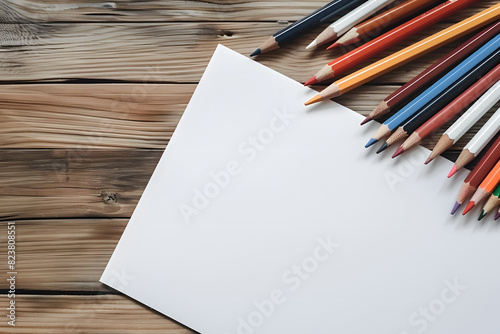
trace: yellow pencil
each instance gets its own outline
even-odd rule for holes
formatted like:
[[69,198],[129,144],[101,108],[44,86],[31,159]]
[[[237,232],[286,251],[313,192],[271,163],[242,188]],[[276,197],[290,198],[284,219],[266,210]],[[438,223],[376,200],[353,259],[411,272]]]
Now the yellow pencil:
[[400,51],[395,53],[335,82],[306,102],[305,105],[309,105],[315,103],[338,96],[378,77],[423,55],[432,51],[441,46],[446,44],[467,34],[500,18],[500,3],[472,16],[416,43]]

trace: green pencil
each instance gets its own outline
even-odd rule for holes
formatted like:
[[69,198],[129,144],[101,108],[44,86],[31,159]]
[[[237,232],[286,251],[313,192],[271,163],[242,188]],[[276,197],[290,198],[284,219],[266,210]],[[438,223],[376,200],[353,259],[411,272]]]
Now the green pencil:
[[[500,183],[494,190],[492,194],[487,201],[483,208],[478,220],[480,220],[499,205],[500,205]],[[499,217],[495,217],[496,220]]]

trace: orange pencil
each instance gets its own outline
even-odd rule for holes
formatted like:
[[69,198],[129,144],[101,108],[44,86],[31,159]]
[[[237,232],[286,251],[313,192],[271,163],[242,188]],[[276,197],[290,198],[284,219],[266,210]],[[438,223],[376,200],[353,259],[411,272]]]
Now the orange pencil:
[[495,188],[500,182],[500,159],[482,182],[479,187],[474,194],[471,199],[463,213],[464,216],[468,212],[477,204],[483,200],[491,194]]
[[428,11],[370,41],[343,55],[330,62],[321,69],[310,79],[304,85],[314,84],[339,75],[351,68],[374,56],[430,26],[478,1],[476,0],[463,0],[459,1],[449,0],[435,7]]
[[471,32],[500,18],[500,3],[499,3],[472,16],[404,49],[378,61],[362,69],[335,82],[305,103],[306,106],[327,99],[339,96],[353,89],[413,60]]

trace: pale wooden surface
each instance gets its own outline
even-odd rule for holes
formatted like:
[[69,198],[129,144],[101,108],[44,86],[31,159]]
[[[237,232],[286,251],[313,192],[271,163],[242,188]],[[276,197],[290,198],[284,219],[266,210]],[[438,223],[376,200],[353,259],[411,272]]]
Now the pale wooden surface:
[[[0,3],[0,242],[6,242],[6,221],[16,220],[18,267],[17,296],[18,308],[16,329],[8,328],[2,312],[1,333],[158,333],[183,334],[191,331],[100,284],[98,280],[119,238],[211,55],[217,44],[221,43],[244,54],[249,54],[271,33],[323,5],[324,1],[147,1],[5,0]],[[366,116],[383,98],[463,40],[461,39],[336,100]],[[260,58],[260,62],[299,81],[309,79],[313,71],[340,53],[306,52],[303,48],[320,28],[298,40],[296,44]],[[427,35],[498,1],[487,0],[424,32]],[[6,305],[6,282],[3,278],[0,283],[2,305]],[[0,272],[7,272],[6,255],[0,262]],[[419,39],[420,35],[404,42],[408,44]],[[470,133],[459,144],[463,145],[470,137]],[[437,138],[437,133],[427,144]]]

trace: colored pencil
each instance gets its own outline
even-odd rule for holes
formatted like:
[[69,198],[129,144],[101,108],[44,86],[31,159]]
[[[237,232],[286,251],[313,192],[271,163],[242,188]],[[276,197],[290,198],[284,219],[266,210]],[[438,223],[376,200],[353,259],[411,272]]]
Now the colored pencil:
[[450,172],[448,176],[449,178],[453,175],[459,170],[474,159],[484,148],[493,137],[497,134],[500,129],[500,107],[476,134],[466,145],[460,154]]
[[400,125],[420,110],[426,105],[461,78],[480,64],[492,54],[500,47],[500,33],[493,38],[456,66],[432,85],[412,100],[400,110],[381,125],[366,145],[365,147],[369,147],[382,138],[387,136]]
[[487,41],[496,35],[500,32],[500,20],[483,30],[469,39],[451,52],[440,59],[435,63],[397,90],[384,99],[365,119],[361,124],[364,124],[373,119],[377,119],[392,110],[397,109],[404,105],[410,99],[427,87],[440,76],[466,57],[476,50]]
[[[477,85],[481,89],[476,92],[470,92],[474,96],[478,96],[475,94],[482,94],[481,91],[488,89],[466,112],[445,131],[438,141],[425,163],[427,164],[437,156],[442,153],[456,143],[480,118],[500,100],[500,63],[486,76],[476,84],[466,91],[464,94],[475,88]],[[429,134],[419,134],[419,142]],[[448,120],[452,118],[450,118],[439,124],[437,126],[442,126]],[[491,88],[487,87],[494,83],[495,83]],[[461,105],[465,105],[465,103],[460,103]]]
[[440,0],[408,0],[354,27],[347,32],[328,48],[329,49],[340,46],[344,46],[360,42],[360,41],[368,39],[378,34],[387,27],[392,26],[402,21],[406,18],[427,8],[432,4],[437,2]]
[[484,180],[483,180],[478,188],[474,193],[471,199],[462,214],[464,215],[472,209],[476,205],[490,195],[500,182],[500,161],[498,161],[493,168],[488,174]]
[[[423,139],[429,136],[436,130],[440,128],[469,105],[481,96],[481,98],[456,122],[442,135],[449,140],[440,144],[439,149],[432,153],[425,163],[429,163],[435,156],[450,147],[483,115],[500,99],[500,82],[496,83],[500,78],[500,63],[486,74],[479,73],[471,80],[476,82],[471,85],[470,81],[460,88],[461,94],[445,107],[425,122],[409,124],[410,120],[402,127],[405,134],[411,133],[410,137],[404,142],[396,152],[393,157],[397,156],[404,152],[421,143]],[[497,52],[497,58],[492,62],[491,67],[498,63],[500,59],[500,48]],[[482,96],[481,95],[493,85],[498,88],[492,89]],[[436,99],[446,99],[441,96]],[[455,139],[450,139],[449,134]],[[415,114],[412,119],[416,118]],[[452,132],[448,132],[451,128]],[[431,103],[435,102],[436,98]],[[487,64],[484,63],[479,66]]]
[[361,0],[335,0],[330,2],[326,5],[283,29],[277,32],[266,40],[263,44],[250,55],[252,57],[271,51],[280,47],[292,40],[301,34],[317,26],[322,23],[327,22],[333,17],[344,11],[353,7],[363,1]]
[[444,3],[417,17],[399,26],[363,45],[337,58],[326,65],[311,78],[306,83],[306,85],[317,83],[341,74],[353,67],[374,56],[403,40],[411,36],[462,9],[478,1],[476,0],[457,1],[449,0]]
[[358,23],[363,21],[384,7],[395,1],[396,0],[369,0],[345,15],[330,25],[313,40],[306,48],[307,49],[315,48],[320,45],[324,44],[333,40],[347,32],[351,28]]
[[305,103],[306,106],[315,103],[341,95],[375,78],[411,61],[444,45],[500,18],[500,3],[478,13],[420,41],[402,50],[380,60],[366,67],[335,82]]
[[471,196],[495,164],[500,158],[500,137],[499,135],[491,146],[482,157],[477,164],[465,179],[460,190],[455,203],[451,212],[451,214],[454,214],[465,200]]
[[496,219],[500,218],[500,207],[495,215],[494,220],[498,220]]
[[490,197],[485,204],[479,217],[478,220],[481,220],[485,216],[491,211],[500,205],[500,185],[497,185],[497,186],[493,191]]

